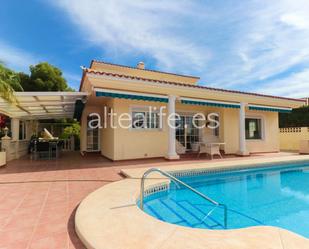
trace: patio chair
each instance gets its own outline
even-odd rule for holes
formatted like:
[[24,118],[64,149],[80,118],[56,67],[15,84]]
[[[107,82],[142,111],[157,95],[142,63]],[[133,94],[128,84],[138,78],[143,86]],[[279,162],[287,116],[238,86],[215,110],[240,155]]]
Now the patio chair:
[[59,156],[58,146],[58,142],[56,141],[51,142],[50,140],[49,144],[50,152],[50,158],[58,158]]
[[214,155],[218,155],[221,159],[222,157],[222,156],[220,152],[220,145],[224,145],[226,143],[221,143],[219,142],[217,137],[212,135],[208,135],[206,138],[205,134],[202,138],[202,141],[199,146],[199,150],[198,157],[203,153],[209,154],[212,160]]
[[185,146],[183,146],[176,138],[176,150],[177,154],[185,154],[186,153],[186,149]]
[[198,156],[199,158],[200,154],[205,153],[210,155],[210,156],[212,160],[214,155],[219,155],[221,159],[222,157],[222,156],[220,152],[220,143],[202,143],[204,142],[200,143],[199,154],[198,152]]
[[49,142],[37,142],[35,146],[35,149],[36,159],[39,158],[46,158],[50,159],[50,146]]

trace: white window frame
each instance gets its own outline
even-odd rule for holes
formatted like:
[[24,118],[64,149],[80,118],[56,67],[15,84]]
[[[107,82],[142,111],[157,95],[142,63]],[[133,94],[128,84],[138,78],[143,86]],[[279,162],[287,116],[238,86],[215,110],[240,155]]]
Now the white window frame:
[[261,138],[259,139],[247,139],[246,137],[246,142],[251,142],[264,141],[265,139],[265,117],[260,115],[247,115],[246,114],[245,119],[260,119],[261,121]]
[[[143,106],[134,105],[130,106],[131,124],[129,130],[132,131],[162,131],[164,130],[163,119],[164,115],[160,116],[160,110],[158,107],[154,106],[144,106]],[[157,128],[151,128],[145,127],[137,128],[133,128],[133,113],[136,112],[142,112],[149,113],[149,111],[150,107],[152,108],[152,112],[158,114],[159,122],[159,127]],[[145,121],[146,123],[147,126],[147,121],[145,117],[144,123]],[[156,107],[156,110],[154,110],[154,107]],[[161,129],[160,127],[161,124]],[[145,116],[146,118],[146,115]]]
[[[86,123],[87,121],[86,128],[86,151],[89,152],[97,152],[101,151],[101,129],[99,128],[95,128],[98,129],[98,146],[97,150],[96,150],[92,148],[89,148],[88,150],[88,118],[90,115],[90,113],[89,113],[86,118]],[[93,130],[95,129],[90,129]]]

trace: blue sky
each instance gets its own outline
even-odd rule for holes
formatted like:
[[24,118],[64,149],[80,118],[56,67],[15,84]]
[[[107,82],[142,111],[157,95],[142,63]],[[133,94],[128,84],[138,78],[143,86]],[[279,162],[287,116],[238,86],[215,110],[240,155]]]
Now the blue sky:
[[1,2],[0,15],[0,59],[10,67],[22,71],[27,71],[30,64],[34,64],[41,61],[47,61],[61,68],[69,84],[74,88],[78,88],[81,75],[80,65],[89,65],[92,58],[110,62],[134,66],[140,61],[144,61],[147,68],[193,75],[201,77],[200,84],[209,86],[248,91],[291,97],[304,97],[309,95],[309,0],[280,0],[276,1],[262,0],[245,1],[227,0],[159,0],[155,1],[139,0],[34,0],[25,1],[11,0]]

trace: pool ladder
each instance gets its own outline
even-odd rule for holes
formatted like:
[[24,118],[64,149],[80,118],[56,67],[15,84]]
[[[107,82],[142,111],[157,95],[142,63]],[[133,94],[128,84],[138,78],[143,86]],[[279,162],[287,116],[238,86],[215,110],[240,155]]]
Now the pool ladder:
[[[227,206],[218,202],[215,201],[209,197],[195,189],[190,186],[172,175],[168,173],[157,168],[151,168],[144,173],[141,179],[140,196],[140,207],[143,211],[144,207],[144,190],[145,186],[144,182],[146,178],[149,174],[153,172],[157,172],[164,176],[168,178],[177,184],[180,184],[209,202],[213,204],[217,207],[222,207],[224,211],[224,227],[226,230],[227,226]],[[211,210],[204,218],[203,220],[208,217],[213,210]]]

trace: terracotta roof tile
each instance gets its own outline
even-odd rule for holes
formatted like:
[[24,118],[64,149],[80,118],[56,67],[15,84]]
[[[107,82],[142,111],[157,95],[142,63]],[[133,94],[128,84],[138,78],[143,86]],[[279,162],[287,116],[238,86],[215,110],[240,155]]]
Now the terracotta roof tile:
[[92,60],[90,65],[90,69],[93,63],[98,63],[110,65],[115,66],[127,68],[138,70],[148,71],[158,73],[173,75],[183,77],[199,79],[201,78],[196,76],[185,75],[173,73],[161,71],[149,69],[140,69],[136,67],[134,67],[123,65],[112,63],[96,60]]
[[230,90],[218,88],[209,87],[197,85],[193,85],[185,83],[181,83],[168,81],[151,79],[140,77],[132,76],[121,74],[107,72],[94,70],[94,69],[87,68],[83,68],[84,72],[85,73],[89,73],[103,75],[115,77],[128,79],[139,80],[150,82],[166,84],[191,88],[197,88],[207,90],[224,92],[228,93],[232,93],[248,95],[254,96],[267,97],[271,98],[288,100],[301,102],[305,102],[304,100],[300,99],[291,98],[262,94],[247,92],[234,90]]

